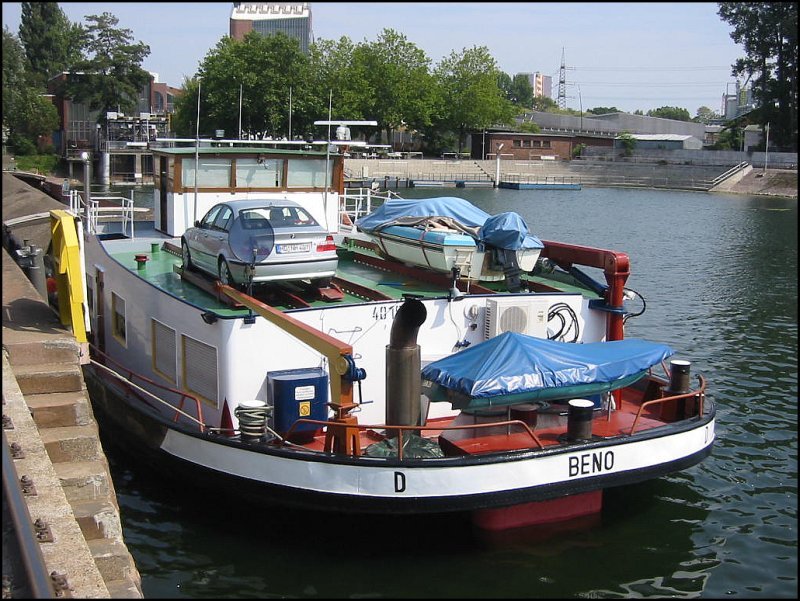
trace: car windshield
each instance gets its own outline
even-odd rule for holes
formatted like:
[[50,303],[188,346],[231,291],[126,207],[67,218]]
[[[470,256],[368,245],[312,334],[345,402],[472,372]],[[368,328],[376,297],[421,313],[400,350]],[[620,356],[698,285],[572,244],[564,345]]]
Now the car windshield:
[[239,216],[242,222],[243,229],[263,229],[267,222],[274,228],[301,227],[318,225],[315,219],[308,214],[304,209],[294,206],[275,206],[271,207],[262,207],[244,210],[240,211]]

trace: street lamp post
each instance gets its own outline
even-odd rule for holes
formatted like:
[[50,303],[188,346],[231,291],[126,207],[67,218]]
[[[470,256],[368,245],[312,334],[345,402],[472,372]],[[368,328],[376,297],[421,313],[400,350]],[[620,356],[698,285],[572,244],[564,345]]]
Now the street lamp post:
[[496,170],[495,187],[498,187],[500,182],[500,165],[501,151],[504,146],[503,142],[497,145],[496,162]]
[[85,226],[86,231],[89,231],[90,223],[90,216],[91,194],[90,190],[91,172],[91,167],[90,154],[84,150],[80,155],[84,166],[84,204],[85,202],[84,211]]

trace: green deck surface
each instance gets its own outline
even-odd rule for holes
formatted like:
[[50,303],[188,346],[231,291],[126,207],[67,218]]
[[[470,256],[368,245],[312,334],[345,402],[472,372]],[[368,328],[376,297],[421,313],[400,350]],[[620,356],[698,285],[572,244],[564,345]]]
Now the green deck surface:
[[[217,299],[215,295],[192,283],[184,280],[176,271],[182,264],[181,257],[162,249],[157,252],[123,251],[113,253],[112,257],[144,279],[168,293],[206,310],[213,311],[222,317],[233,317],[246,315],[249,310],[233,308]],[[401,300],[404,293],[413,293],[427,298],[447,296],[447,286],[438,286],[402,275],[381,270],[353,260],[353,253],[343,251],[339,261],[336,277],[381,293],[392,299]],[[313,307],[330,306],[340,304],[356,304],[366,302],[361,297],[345,292],[342,301],[327,301],[309,298],[309,295],[297,294]],[[144,269],[140,269],[134,257],[143,253],[148,257]],[[292,309],[287,305],[269,303],[274,307],[283,310]],[[207,281],[211,286],[212,280],[195,272],[196,276]],[[252,295],[259,299],[259,287],[255,286]]]

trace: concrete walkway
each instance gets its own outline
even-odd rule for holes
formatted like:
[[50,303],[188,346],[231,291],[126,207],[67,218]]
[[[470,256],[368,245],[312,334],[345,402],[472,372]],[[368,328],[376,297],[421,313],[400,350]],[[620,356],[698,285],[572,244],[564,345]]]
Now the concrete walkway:
[[[26,498],[32,520],[42,519],[49,525],[54,541],[40,543],[48,574],[54,571],[65,575],[72,598],[142,598],[140,575],[124,542],[118,504],[107,461],[101,446],[80,363],[80,346],[71,333],[62,326],[55,312],[40,295],[8,253],[3,248],[2,267],[3,414],[11,418],[13,428],[6,430],[7,442],[19,444],[25,457],[13,460],[18,476],[26,475],[33,481],[37,494]],[[33,203],[28,207],[32,214],[42,210]],[[5,210],[8,190],[3,186],[3,206]]]

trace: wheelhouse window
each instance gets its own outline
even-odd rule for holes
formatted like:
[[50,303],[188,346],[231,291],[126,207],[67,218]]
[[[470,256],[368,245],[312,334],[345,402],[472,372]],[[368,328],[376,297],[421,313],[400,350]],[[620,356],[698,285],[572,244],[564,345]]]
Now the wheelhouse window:
[[183,360],[183,385],[185,389],[200,396],[201,400],[217,408],[218,388],[217,352],[216,348],[182,334]]
[[152,321],[152,351],[153,367],[156,372],[172,383],[176,383],[177,373],[176,338],[176,331],[154,319]]
[[112,335],[123,345],[127,345],[126,332],[126,307],[125,300],[112,291]]
[[[326,185],[326,161],[323,159],[312,159],[310,160],[288,160],[287,188],[324,188]],[[328,177],[327,184],[330,184],[331,173],[327,173]]]
[[253,159],[243,158],[236,158],[236,188],[280,188],[283,184],[283,175],[284,161],[280,159],[275,159],[257,158]]
[[192,188],[195,184],[195,171],[197,174],[197,186],[200,188],[229,188],[231,185],[231,160],[224,158],[219,159],[213,158],[201,158],[199,162],[201,166],[196,171],[194,158],[184,158],[182,161],[182,183],[184,188]]

